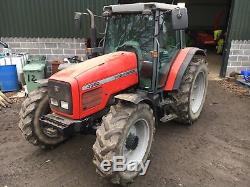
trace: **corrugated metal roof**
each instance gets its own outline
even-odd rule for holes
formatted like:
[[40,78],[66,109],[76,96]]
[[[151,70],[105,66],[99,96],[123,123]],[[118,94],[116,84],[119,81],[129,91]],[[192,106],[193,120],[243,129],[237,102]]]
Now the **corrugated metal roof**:
[[[84,37],[88,36],[89,22],[87,16],[83,20],[82,25],[84,25],[81,32],[75,30],[74,25],[74,12],[78,11],[81,12],[85,12],[87,8],[93,11],[95,14],[100,15],[102,11],[104,5],[117,4],[117,0],[0,0],[0,24],[1,22],[0,31],[0,37]],[[102,32],[104,29],[104,25],[100,18],[97,18],[97,26]]]

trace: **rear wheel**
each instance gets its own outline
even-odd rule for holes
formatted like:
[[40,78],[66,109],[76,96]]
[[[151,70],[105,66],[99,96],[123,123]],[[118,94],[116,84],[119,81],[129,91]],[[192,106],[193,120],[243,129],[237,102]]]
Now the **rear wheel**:
[[21,109],[20,114],[20,118],[19,127],[22,133],[26,140],[30,142],[31,144],[39,146],[42,148],[46,148],[51,147],[57,144],[58,144],[64,140],[64,137],[60,134],[59,134],[57,130],[49,127],[46,128],[42,127],[39,121],[40,117],[43,115],[49,114],[51,111],[49,105],[49,101],[46,87],[42,87],[30,93],[29,95],[23,103]]
[[141,162],[145,163],[150,153],[151,145],[153,140],[153,136],[155,129],[155,120],[152,109],[146,104],[141,104],[135,105],[130,103],[124,104],[119,103],[118,105],[112,106],[109,113],[104,117],[101,126],[97,130],[96,134],[97,136],[95,144],[93,145],[94,157],[93,162],[97,169],[97,173],[106,178],[110,179],[112,183],[125,185],[132,182],[135,177],[141,172],[139,171],[123,171],[117,172],[111,170],[109,171],[104,171],[101,167],[102,161],[107,160],[111,161],[116,156],[123,156],[126,160],[126,165],[131,161]]
[[186,71],[183,78],[179,89],[178,92],[173,94],[173,97],[176,99],[177,103],[177,113],[178,117],[177,121],[187,124],[191,124],[196,120],[198,119],[202,110],[205,100],[207,90],[208,80],[208,71],[204,56],[198,56],[198,55],[193,58]]

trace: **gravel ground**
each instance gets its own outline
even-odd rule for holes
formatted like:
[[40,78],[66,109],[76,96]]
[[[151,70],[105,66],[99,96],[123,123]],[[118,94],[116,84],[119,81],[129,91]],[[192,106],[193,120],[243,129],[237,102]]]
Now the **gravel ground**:
[[250,99],[250,88],[246,86],[240,85],[240,83],[239,83],[234,79],[223,79],[219,81],[219,83],[222,87],[224,89],[235,94],[240,97],[245,96],[245,97],[249,97]]
[[[193,126],[189,127],[173,123],[161,124],[157,127],[156,132],[155,139],[152,150],[151,163],[146,176],[140,177],[131,186],[198,186],[218,186],[222,187],[239,186],[249,186],[250,182],[250,97],[239,97],[235,94],[221,88],[221,85],[215,81],[210,81],[206,103],[202,114],[200,118]],[[95,140],[94,135],[78,135],[54,149],[45,151],[31,145],[25,141],[17,127],[20,102],[12,104],[12,108],[5,109],[0,112],[0,186],[91,186],[110,186],[110,184],[96,175],[92,162],[92,146]]]

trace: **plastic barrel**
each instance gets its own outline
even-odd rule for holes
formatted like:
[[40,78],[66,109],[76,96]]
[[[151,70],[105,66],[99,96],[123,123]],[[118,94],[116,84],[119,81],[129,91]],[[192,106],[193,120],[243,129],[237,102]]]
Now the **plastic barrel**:
[[4,92],[17,91],[19,89],[18,80],[16,65],[7,65],[3,66],[0,66],[0,90]]

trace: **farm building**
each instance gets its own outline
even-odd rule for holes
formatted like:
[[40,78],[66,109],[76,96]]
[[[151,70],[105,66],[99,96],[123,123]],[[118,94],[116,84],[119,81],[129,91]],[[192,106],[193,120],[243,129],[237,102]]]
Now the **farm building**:
[[[82,24],[83,26],[81,31],[77,31],[74,26],[74,12],[79,11],[84,12],[87,8],[92,10],[97,15],[101,15],[103,6],[111,4],[142,2],[137,0],[130,1],[124,0],[95,0],[91,1],[79,0],[73,0],[69,1],[65,0],[24,0],[20,1],[16,0],[11,1],[5,0],[0,0],[1,13],[1,19],[0,36],[3,41],[9,43],[14,52],[25,52],[36,55],[46,55],[47,59],[62,58],[71,55],[83,56],[85,53],[85,42],[89,35],[89,21],[87,17],[83,19]],[[186,37],[187,45],[197,46],[206,49],[211,57],[215,62],[211,67],[222,76],[228,75],[234,71],[239,71],[250,67],[250,29],[249,20],[250,16],[249,11],[250,5],[250,1],[246,0],[237,1],[233,0],[177,0],[173,3],[185,3],[189,13],[189,28],[186,32]],[[214,33],[217,30],[221,31],[221,37],[223,42],[222,55],[216,55],[216,45]],[[96,25],[99,33],[103,33],[104,29],[104,19],[96,17]],[[162,0],[163,3],[172,3],[172,0]],[[103,36],[99,34],[100,39]]]
[[250,186],[250,130],[249,126],[250,86],[250,0],[155,0],[159,2],[148,0],[0,0],[0,164],[0,186],[120,186],[183,186],[187,187],[200,186]]

